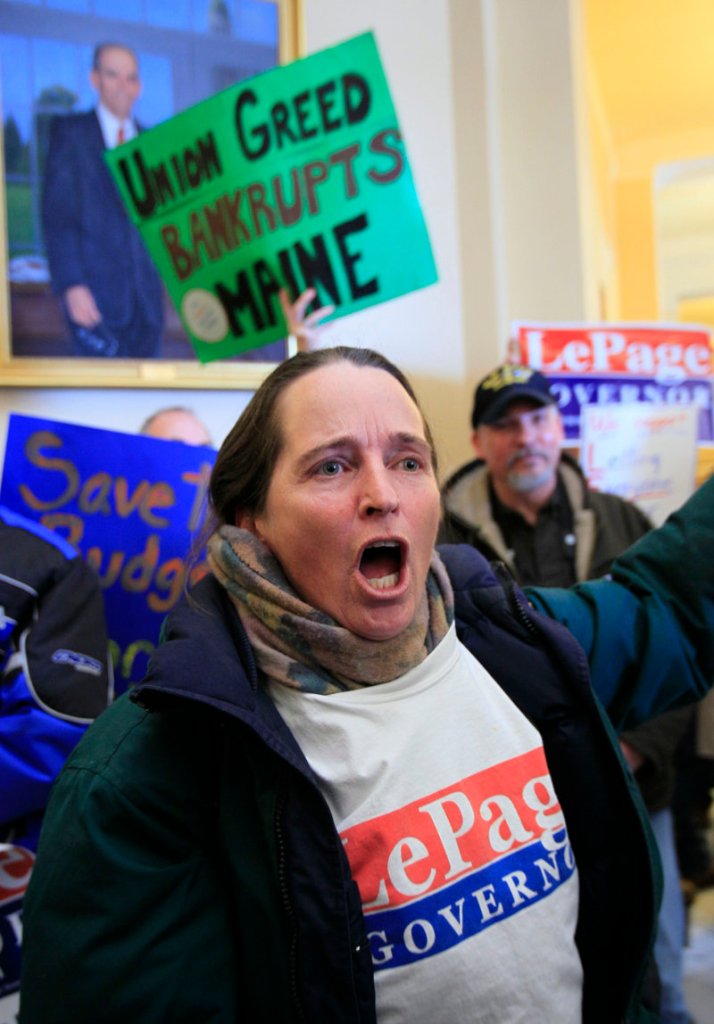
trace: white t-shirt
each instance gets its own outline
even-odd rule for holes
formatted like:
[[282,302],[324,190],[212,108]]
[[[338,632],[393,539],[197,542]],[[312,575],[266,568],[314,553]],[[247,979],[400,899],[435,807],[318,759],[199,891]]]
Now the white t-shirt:
[[440,1021],[464,1024],[508,1024],[542,1022],[581,1024],[582,967],[574,941],[578,904],[577,873],[562,814],[546,764],[540,736],[480,664],[457,639],[454,628],[423,663],[396,681],[329,696],[309,694],[271,682],[268,690],[316,774],[341,837],[362,898],[375,975],[379,1024],[433,1024]]

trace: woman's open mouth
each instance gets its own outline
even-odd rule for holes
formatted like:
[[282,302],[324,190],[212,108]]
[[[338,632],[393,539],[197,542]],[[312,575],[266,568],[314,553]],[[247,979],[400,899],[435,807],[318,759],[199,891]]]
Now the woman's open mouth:
[[402,563],[402,552],[401,545],[396,541],[377,541],[365,548],[359,563],[359,571],[372,588],[379,590],[387,589],[395,586],[399,583]]

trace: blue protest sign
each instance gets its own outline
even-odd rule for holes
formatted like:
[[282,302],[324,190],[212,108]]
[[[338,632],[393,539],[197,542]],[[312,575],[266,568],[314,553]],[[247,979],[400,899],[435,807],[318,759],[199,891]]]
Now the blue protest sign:
[[[187,558],[200,525],[208,480],[216,452],[184,444],[13,414],[9,422],[0,502],[64,536],[97,571],[104,594],[108,627],[113,649],[116,689],[118,694],[142,677],[158,639],[162,620],[181,595],[184,585]],[[199,559],[192,573],[192,579],[206,569]]]

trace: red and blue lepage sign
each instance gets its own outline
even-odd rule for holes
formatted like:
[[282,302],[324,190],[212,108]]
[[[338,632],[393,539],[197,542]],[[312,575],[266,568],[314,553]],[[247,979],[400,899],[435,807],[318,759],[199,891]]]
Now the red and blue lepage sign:
[[712,348],[710,332],[705,327],[683,324],[580,324],[523,322],[515,325],[513,335],[518,341],[521,361],[542,371],[548,378],[556,395],[568,439],[578,439],[580,435],[580,412],[583,405],[640,402],[696,406],[699,411],[698,440],[702,442],[714,441],[714,419],[712,411]]

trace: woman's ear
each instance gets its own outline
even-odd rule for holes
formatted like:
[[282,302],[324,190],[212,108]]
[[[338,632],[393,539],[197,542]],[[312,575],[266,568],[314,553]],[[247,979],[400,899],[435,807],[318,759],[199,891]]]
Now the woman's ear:
[[260,540],[265,541],[257,522],[257,517],[252,513],[243,512],[237,511],[235,517],[235,525],[250,532]]
[[252,533],[256,533],[255,522],[255,518],[252,514],[238,510],[235,512],[235,526],[242,529],[245,529]]

